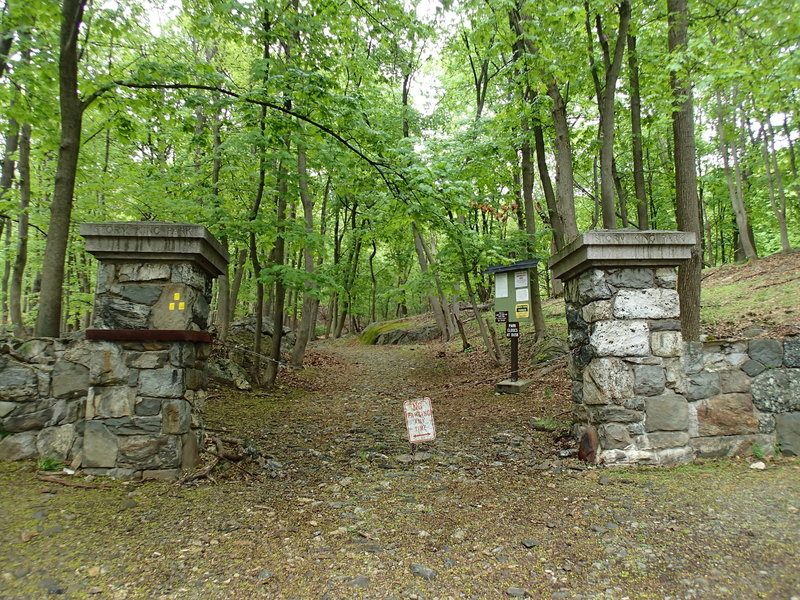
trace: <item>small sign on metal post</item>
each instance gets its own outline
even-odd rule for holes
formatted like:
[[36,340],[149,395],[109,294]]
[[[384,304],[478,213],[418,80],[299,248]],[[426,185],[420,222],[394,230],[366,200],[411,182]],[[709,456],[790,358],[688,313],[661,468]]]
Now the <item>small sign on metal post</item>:
[[509,315],[508,311],[495,311],[495,315],[496,323],[507,323]]
[[518,338],[520,333],[519,326],[519,322],[506,322],[506,338]]
[[436,433],[432,410],[431,399],[426,397],[405,401],[403,405],[407,430],[410,443],[430,442],[436,440]]

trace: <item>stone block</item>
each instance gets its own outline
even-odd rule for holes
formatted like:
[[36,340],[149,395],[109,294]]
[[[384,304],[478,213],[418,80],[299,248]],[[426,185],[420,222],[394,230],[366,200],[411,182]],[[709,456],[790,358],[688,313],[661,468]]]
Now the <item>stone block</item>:
[[0,400],[15,400],[22,401],[34,399],[38,396],[38,377],[35,369],[27,365],[10,360],[0,358]]
[[800,337],[795,337],[784,340],[783,356],[784,366],[792,368],[800,368]]
[[644,413],[639,410],[631,410],[615,405],[608,405],[610,406],[592,407],[596,409],[591,411],[594,422],[605,423],[609,422],[628,423],[641,422],[644,418]]
[[763,372],[752,379],[751,390],[754,403],[758,409],[764,412],[777,413],[800,411],[800,369],[771,369]]
[[49,427],[44,429],[38,434],[36,442],[36,448],[40,457],[49,458],[54,458],[64,462],[68,459],[76,436],[76,430],[75,426],[71,424],[54,427]]
[[164,367],[168,362],[170,353],[163,351],[154,351],[150,352],[128,352],[125,361],[126,366],[137,369],[154,369]]
[[[147,328],[162,330],[190,330],[192,319],[192,307],[197,295],[196,291],[182,284],[169,284],[162,287],[159,299],[153,306]],[[180,309],[180,303],[183,303],[183,309]]]
[[167,434],[183,434],[189,431],[191,424],[191,406],[185,400],[179,399],[172,399],[163,401],[161,415],[161,432]]
[[674,331],[681,332],[681,324],[679,320],[667,319],[659,319],[657,320],[652,320],[648,321],[649,327],[651,332],[662,331]]
[[1,419],[7,416],[17,408],[17,404],[13,402],[4,401],[0,401],[0,419]]
[[612,318],[612,309],[610,300],[597,300],[599,301],[592,302],[583,307],[581,313],[583,320],[587,323],[591,323],[602,320],[608,320]]
[[694,401],[709,398],[721,393],[719,373],[711,372],[702,372],[689,375],[686,377],[687,385],[685,396],[690,400]]
[[680,355],[683,370],[687,374],[699,373],[703,369],[705,356],[703,343],[695,341],[683,342],[683,349]]
[[93,352],[89,361],[91,383],[95,385],[109,385],[126,383],[129,376],[129,369],[126,364],[126,358],[125,353],[118,343],[102,341],[96,341],[93,346]]
[[745,456],[751,454],[756,444],[766,452],[772,452],[772,436],[760,435],[739,435],[729,436],[695,437],[690,440],[690,445],[694,450],[698,458],[718,458],[738,456]]
[[197,296],[192,306],[192,323],[200,330],[205,330],[209,324],[210,307],[208,301],[203,294]]
[[664,392],[666,383],[665,371],[663,367],[659,365],[636,365],[633,367],[634,381],[634,392],[641,395],[648,396],[658,395]]
[[578,304],[585,305],[592,301],[611,298],[612,291],[606,279],[606,274],[603,270],[597,269],[588,269],[579,275],[575,280],[577,285],[576,296],[575,300]]
[[110,468],[115,466],[117,460],[118,450],[118,440],[117,436],[110,432],[101,422],[95,421],[88,421],[85,425],[83,441],[83,459],[82,466],[96,468]]
[[634,396],[625,400],[623,404],[624,408],[629,410],[640,411],[645,411],[645,398],[641,397]]
[[153,434],[161,431],[162,424],[162,420],[160,416],[146,416],[142,417],[126,417],[107,419],[103,421],[108,430],[117,435],[124,435],[122,436],[134,435]]
[[720,372],[720,388],[722,393],[749,393],[751,389],[751,378],[739,368]]
[[680,331],[655,331],[650,336],[650,343],[653,355],[661,357],[680,357],[684,349],[682,335]]
[[94,303],[93,326],[98,329],[148,329],[149,306],[134,303],[115,296],[97,296]]
[[633,395],[634,384],[632,371],[623,360],[616,358],[598,358],[592,360],[584,371],[583,376],[583,401],[587,404],[606,404],[613,401],[627,398]]
[[781,453],[785,456],[800,456],[800,412],[793,412],[775,415],[775,423],[776,441]]
[[162,290],[160,285],[144,284],[139,283],[135,284],[130,284],[120,285],[118,293],[124,299],[134,303],[148,306],[152,306],[159,299]]
[[759,433],[767,434],[771,434],[775,432],[775,415],[771,413],[763,413],[756,411],[759,424]]
[[673,268],[659,268],[655,270],[656,284],[660,287],[670,289],[675,289],[677,286],[677,271]]
[[690,438],[687,432],[675,432],[652,432],[642,436],[641,445],[641,449],[653,449],[676,448],[688,446]]
[[116,264],[112,263],[102,262],[98,264],[95,293],[97,295],[101,295],[110,292],[115,292],[117,283]]
[[48,364],[52,363],[55,357],[55,353],[54,340],[47,338],[43,339],[39,338],[26,340],[11,352],[12,355],[26,363],[44,364]]
[[679,308],[678,293],[674,290],[655,288],[639,290],[620,290],[613,301],[613,316],[620,319],[673,319],[679,317],[680,313]]
[[182,397],[185,391],[184,380],[184,370],[171,367],[165,367],[160,369],[144,370],[140,372],[139,383],[139,393],[144,396],[167,398],[178,398]]
[[780,367],[783,362],[783,345],[779,340],[758,339],[749,341],[748,353],[751,359],[757,361],[766,367]]
[[693,448],[689,446],[683,447],[675,447],[656,450],[654,459],[656,465],[667,467],[688,464],[694,461],[695,457],[695,452]]
[[631,439],[626,426],[616,423],[607,423],[599,427],[600,445],[604,450],[610,449],[625,448],[631,444]]
[[730,393],[720,395],[698,402],[696,406],[699,437],[722,436],[759,433],[759,423],[753,405],[751,395],[743,393]]
[[95,386],[93,395],[94,417],[124,417],[133,415],[136,395],[136,389],[126,386],[99,387]]
[[171,271],[169,264],[148,263],[142,264],[138,262],[136,263],[126,263],[119,266],[118,281],[124,282],[166,281],[170,279]]
[[688,403],[686,399],[673,393],[667,392],[659,396],[649,397],[645,399],[646,413],[645,424],[647,432],[660,431],[685,431],[688,426]]
[[161,411],[161,405],[164,400],[160,398],[141,397],[143,398],[138,398],[135,404],[135,414],[138,416],[153,416],[158,415]]
[[180,437],[170,436],[159,435],[155,436],[143,435],[133,435],[120,438],[118,465],[140,470],[180,468],[181,459]]
[[209,276],[199,267],[186,261],[185,263],[178,263],[173,265],[171,279],[172,283],[180,283],[188,285],[194,288],[202,294],[204,294],[210,282]]
[[742,371],[746,373],[749,377],[755,377],[764,371],[765,367],[760,362],[752,360],[748,360],[743,363],[741,367]]
[[196,349],[196,344],[191,342],[175,342],[170,349],[170,362],[173,366],[186,368],[187,367],[194,367],[198,359]]
[[676,389],[680,386],[682,388],[686,386],[681,386],[685,379],[685,375],[682,362],[680,358],[666,358],[664,361],[665,376],[667,385]]
[[513,382],[510,378],[496,383],[495,386],[495,393],[502,394],[522,394],[528,389],[533,382],[533,380],[527,379],[519,379]]
[[3,422],[3,429],[8,432],[19,432],[37,430],[43,429],[52,419],[54,412],[54,407],[51,399],[37,402],[21,404],[12,414],[12,416],[6,417]]
[[640,289],[653,287],[655,279],[653,270],[644,268],[623,268],[621,269],[609,271],[607,278],[608,283],[617,288],[635,288]]
[[590,343],[597,356],[645,356],[650,354],[649,331],[646,321],[601,321],[594,324],[590,339]]
[[36,444],[37,432],[29,431],[18,433],[0,439],[0,460],[5,461],[29,460],[36,456]]

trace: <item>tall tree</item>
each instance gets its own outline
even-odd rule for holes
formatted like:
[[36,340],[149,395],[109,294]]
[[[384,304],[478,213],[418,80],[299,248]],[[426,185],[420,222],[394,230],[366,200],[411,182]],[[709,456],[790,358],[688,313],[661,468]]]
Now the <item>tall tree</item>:
[[680,295],[681,322],[684,339],[692,341],[698,339],[700,334],[700,295],[702,260],[701,241],[702,237],[697,190],[696,157],[692,88],[686,72],[685,62],[688,45],[688,13],[687,0],[667,0],[668,18],[668,48],[671,54],[678,55],[683,65],[670,73],[670,83],[675,105],[672,114],[674,146],[676,213],[678,228],[683,231],[694,233],[697,239],[691,250],[691,258],[678,269],[678,291]]

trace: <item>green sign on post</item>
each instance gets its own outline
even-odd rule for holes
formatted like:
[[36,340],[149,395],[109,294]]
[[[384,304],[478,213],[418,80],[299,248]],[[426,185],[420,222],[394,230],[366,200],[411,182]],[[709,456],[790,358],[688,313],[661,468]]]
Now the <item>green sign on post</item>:
[[533,323],[532,306],[532,290],[530,269],[538,263],[539,259],[530,259],[507,265],[496,265],[488,268],[483,272],[495,275],[495,311],[508,312],[508,321]]

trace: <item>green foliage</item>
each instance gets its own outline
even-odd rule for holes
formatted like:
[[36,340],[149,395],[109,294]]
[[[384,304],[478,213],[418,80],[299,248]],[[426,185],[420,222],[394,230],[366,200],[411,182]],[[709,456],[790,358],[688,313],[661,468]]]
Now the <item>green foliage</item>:
[[51,457],[40,457],[37,462],[37,467],[39,471],[57,471],[63,469],[63,464],[59,459]]

